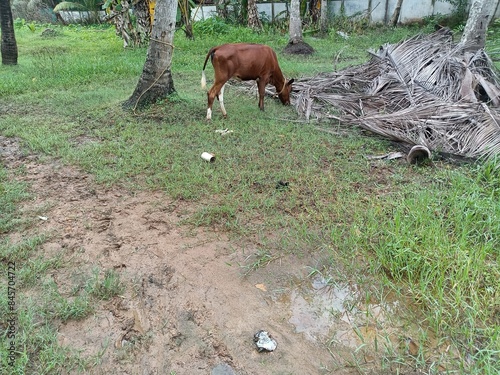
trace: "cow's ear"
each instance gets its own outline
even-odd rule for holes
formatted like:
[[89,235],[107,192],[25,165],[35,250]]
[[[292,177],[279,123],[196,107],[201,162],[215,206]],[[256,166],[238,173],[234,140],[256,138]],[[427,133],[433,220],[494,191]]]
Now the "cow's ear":
[[287,84],[287,85],[291,85],[294,81],[294,79],[292,79],[288,81]]

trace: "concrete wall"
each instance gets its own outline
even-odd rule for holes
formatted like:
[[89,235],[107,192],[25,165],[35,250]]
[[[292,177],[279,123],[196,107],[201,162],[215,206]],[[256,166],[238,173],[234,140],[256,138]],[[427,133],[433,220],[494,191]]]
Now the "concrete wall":
[[[434,0],[403,0],[399,22],[406,23],[418,20],[428,16],[443,14],[449,14],[453,12],[454,8],[449,2]],[[371,21],[375,23],[383,23],[390,19],[396,6],[397,0],[372,0]],[[345,16],[351,16],[362,13],[367,12],[368,8],[369,0],[344,0]],[[286,3],[264,3],[257,4],[259,13],[264,11],[270,19],[286,9]],[[215,6],[203,6],[193,19],[200,20],[208,18],[216,14],[215,10]],[[342,0],[328,0],[328,13],[330,18],[340,14]],[[497,7],[496,17],[500,17],[500,7]]]
[[62,19],[67,23],[95,22],[97,20],[103,21],[106,14],[104,11],[95,12],[87,11],[60,11],[59,13]]
[[[258,13],[265,12],[267,16],[270,20],[274,18],[282,17],[286,17],[287,14],[281,13],[287,9],[286,3],[261,3],[257,5]],[[216,14],[216,6],[202,6],[194,16],[193,19],[196,20],[202,20],[211,17]]]
[[[404,0],[401,10],[399,22],[405,23],[421,19],[425,17],[440,14],[447,14],[452,12],[454,8],[450,3],[434,0]],[[375,23],[383,23],[389,21],[397,4],[397,0],[372,0],[371,20]],[[344,0],[345,14],[349,16],[360,13],[367,12],[368,8],[368,0]],[[341,0],[331,0],[329,3],[329,15],[340,15],[341,11]]]

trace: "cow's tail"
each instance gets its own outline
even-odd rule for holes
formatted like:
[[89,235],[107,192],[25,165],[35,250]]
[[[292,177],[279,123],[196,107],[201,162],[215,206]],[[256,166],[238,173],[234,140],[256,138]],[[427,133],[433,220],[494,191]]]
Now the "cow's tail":
[[201,85],[202,89],[206,90],[206,77],[204,69],[202,72]]
[[209,58],[210,56],[211,60],[213,59],[213,55],[215,51],[215,48],[212,48],[207,54],[203,67],[202,73],[201,84],[202,89],[206,89],[206,80],[205,69]]

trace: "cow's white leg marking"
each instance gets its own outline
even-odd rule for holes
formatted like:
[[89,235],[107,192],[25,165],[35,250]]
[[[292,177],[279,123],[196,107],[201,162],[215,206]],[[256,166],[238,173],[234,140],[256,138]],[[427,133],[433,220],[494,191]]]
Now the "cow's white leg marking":
[[223,99],[225,84],[224,84],[221,89],[219,95],[219,99],[221,110],[223,114],[224,117],[228,116],[227,115],[227,113],[225,109]]

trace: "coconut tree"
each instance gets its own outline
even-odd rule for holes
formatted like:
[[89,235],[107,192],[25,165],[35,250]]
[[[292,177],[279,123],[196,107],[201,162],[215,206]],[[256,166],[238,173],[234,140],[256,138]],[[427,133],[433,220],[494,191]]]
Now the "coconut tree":
[[313,51],[312,47],[305,43],[303,39],[302,27],[302,23],[300,15],[300,0],[291,0],[290,7],[289,35],[289,41],[284,51],[291,54],[311,54]]
[[154,18],[152,31],[146,59],[141,76],[134,92],[130,98],[123,104],[125,108],[132,108],[141,107],[165,98],[175,91],[171,71],[171,65],[173,53],[173,42],[176,23],[177,0],[157,0],[154,13]]
[[258,31],[262,30],[262,25],[261,21],[258,16],[258,11],[257,7],[256,0],[248,0],[248,26],[254,30]]
[[178,6],[180,11],[182,22],[184,27],[183,29],[187,38],[194,39],[193,25],[192,20],[191,10],[196,4],[191,0],[178,0]]
[[17,65],[18,52],[13,23],[12,11],[11,10],[10,0],[0,0],[0,20],[1,42],[1,47],[2,65]]
[[309,14],[311,18],[311,21],[316,24],[320,20],[321,6],[321,0],[309,0]]
[[328,7],[327,0],[321,0],[320,7],[320,30],[322,34],[326,34],[328,30]]
[[396,26],[398,22],[401,13],[402,3],[403,5],[403,0],[398,0],[392,16],[390,20],[390,25],[392,26]]
[[215,0],[215,1],[217,16],[223,19],[227,19],[228,17],[228,9],[227,9],[229,2],[228,0]]
[[303,42],[302,26],[302,22],[300,16],[300,0],[291,0],[290,7],[290,11],[289,34],[289,41],[293,44],[300,42]]
[[465,46],[472,51],[477,51],[485,46],[486,34],[488,25],[492,18],[497,5],[497,1],[491,0],[473,0],[469,13],[468,19],[461,39],[460,44]]

